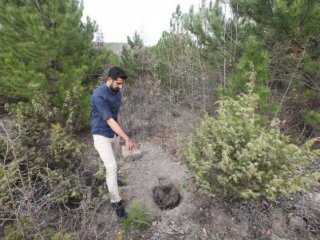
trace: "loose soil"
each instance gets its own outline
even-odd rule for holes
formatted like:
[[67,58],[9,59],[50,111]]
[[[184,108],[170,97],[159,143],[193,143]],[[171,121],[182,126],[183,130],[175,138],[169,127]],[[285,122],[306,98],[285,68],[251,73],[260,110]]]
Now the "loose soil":
[[[220,197],[211,198],[199,192],[190,173],[186,167],[179,159],[174,148],[176,148],[176,140],[169,137],[165,140],[162,133],[160,143],[158,137],[151,138],[147,141],[141,141],[137,143],[144,153],[142,158],[132,161],[119,160],[119,174],[125,179],[126,185],[119,188],[127,207],[134,202],[145,204],[148,209],[148,218],[150,222],[150,228],[143,232],[139,232],[134,229],[125,234],[107,200],[97,211],[96,221],[101,231],[105,233],[101,239],[146,239],[155,240],[186,239],[230,239],[234,240],[249,239],[319,239],[320,201],[320,187],[315,188],[308,193],[295,195],[289,199],[283,199],[276,202],[270,202],[266,200],[253,204],[235,199],[224,199]],[[180,196],[179,205],[165,209],[157,204],[154,198],[155,186],[162,186],[170,184],[175,187]],[[296,216],[307,226],[289,226],[289,219]]]

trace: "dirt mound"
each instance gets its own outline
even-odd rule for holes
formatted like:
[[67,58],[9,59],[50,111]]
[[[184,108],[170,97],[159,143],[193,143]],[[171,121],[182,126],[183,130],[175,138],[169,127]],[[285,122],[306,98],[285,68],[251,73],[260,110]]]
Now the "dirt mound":
[[176,186],[172,183],[168,182],[164,183],[162,183],[152,188],[153,196],[154,200],[159,207],[163,210],[164,209],[171,209],[175,207],[180,203],[181,197],[180,193]]

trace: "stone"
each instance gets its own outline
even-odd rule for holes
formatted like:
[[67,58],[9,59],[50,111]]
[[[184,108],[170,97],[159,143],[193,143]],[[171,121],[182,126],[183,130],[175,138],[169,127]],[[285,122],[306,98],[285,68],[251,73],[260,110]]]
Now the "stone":
[[129,151],[126,146],[122,146],[121,149],[122,147],[122,156],[125,161],[134,160],[141,158],[143,155],[143,154],[142,150],[141,150],[137,148],[133,149],[134,150]]
[[320,202],[320,193],[315,192],[313,193],[309,193],[310,199],[314,202],[319,204]]
[[264,235],[258,238],[257,240],[281,240],[281,238],[273,234],[269,235]]
[[294,230],[305,230],[307,225],[303,218],[298,216],[292,216],[289,220],[289,228],[293,229]]

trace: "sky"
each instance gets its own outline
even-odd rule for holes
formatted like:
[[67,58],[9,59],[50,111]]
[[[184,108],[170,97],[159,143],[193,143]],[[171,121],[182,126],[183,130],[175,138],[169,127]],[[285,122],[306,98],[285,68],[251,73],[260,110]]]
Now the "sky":
[[145,45],[150,46],[156,44],[160,38],[164,30],[168,30],[170,26],[170,20],[172,15],[175,11],[177,5],[179,4],[183,13],[188,12],[192,4],[197,8],[201,5],[201,0],[84,0],[84,19],[87,15],[93,20],[95,20],[99,27],[99,31],[102,31],[104,42],[127,42],[127,36],[133,37],[135,31],[137,31],[142,38]]

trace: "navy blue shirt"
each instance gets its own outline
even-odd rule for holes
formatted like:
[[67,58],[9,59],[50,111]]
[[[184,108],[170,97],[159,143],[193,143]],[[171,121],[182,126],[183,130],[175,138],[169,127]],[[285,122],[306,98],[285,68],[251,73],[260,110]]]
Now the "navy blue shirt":
[[111,89],[105,84],[97,88],[93,93],[91,97],[91,133],[101,135],[109,138],[113,138],[115,134],[106,121],[112,117],[117,122],[118,115],[120,108],[122,95],[120,90],[115,92]]

